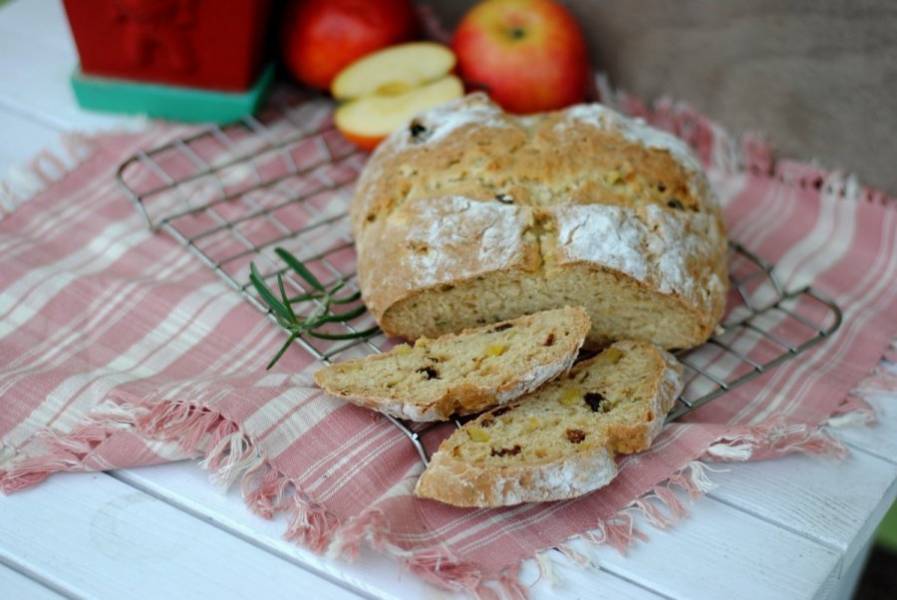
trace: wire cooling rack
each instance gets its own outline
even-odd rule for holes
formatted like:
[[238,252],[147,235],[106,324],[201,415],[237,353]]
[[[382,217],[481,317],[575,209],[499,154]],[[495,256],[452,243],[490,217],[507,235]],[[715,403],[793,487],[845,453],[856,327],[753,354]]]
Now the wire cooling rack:
[[[207,265],[260,311],[269,312],[248,281],[249,263],[254,262],[269,285],[281,274],[290,295],[307,293],[307,284],[286,268],[273,252],[282,246],[299,258],[328,287],[342,282],[347,296],[357,290],[354,253],[347,214],[353,184],[365,159],[331,127],[328,102],[317,98],[282,97],[272,100],[264,113],[226,127],[216,126],[176,138],[149,151],[138,152],[118,168],[118,182],[152,230],[165,231]],[[685,369],[685,387],[667,420],[675,420],[799,355],[831,335],[840,326],[842,315],[838,306],[811,287],[785,292],[773,274],[774,266],[733,241],[729,253],[731,284],[727,316],[706,345],[676,354]],[[323,339],[304,334],[294,341],[321,363],[383,351],[392,343],[381,334],[346,340]],[[407,436],[425,463],[430,459],[423,437],[440,424],[417,424],[386,417]],[[368,313],[345,323],[330,323],[317,331],[333,336],[364,331],[374,324]],[[322,307],[311,301],[298,306],[308,314]]]

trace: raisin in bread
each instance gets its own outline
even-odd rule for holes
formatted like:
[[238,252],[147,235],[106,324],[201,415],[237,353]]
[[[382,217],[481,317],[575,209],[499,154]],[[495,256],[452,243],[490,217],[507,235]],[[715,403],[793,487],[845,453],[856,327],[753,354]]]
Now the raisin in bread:
[[442,443],[416,485],[415,494],[457,506],[491,507],[575,497],[606,485],[617,473],[614,456],[646,450],[659,432],[681,389],[681,367],[670,354],[646,342],[617,342],[592,359],[579,363],[565,376],[507,406],[488,412],[465,424]]
[[335,364],[316,371],[315,382],[329,393],[366,407],[394,416],[419,421],[447,420],[452,414],[468,414],[506,403],[538,387],[568,370],[573,363],[590,327],[588,317],[582,309],[565,307],[433,339],[419,338],[413,347],[402,344],[387,353]]
[[358,277],[365,302],[385,332],[411,339],[442,334],[565,305],[584,306],[593,324],[586,345],[595,348],[617,339],[645,339],[668,349],[696,346],[708,338],[723,313],[727,288],[726,243],[721,214],[699,163],[684,142],[597,104],[581,105],[561,111],[521,117],[507,114],[479,92],[424,113],[380,144],[361,175],[350,212],[358,253]]

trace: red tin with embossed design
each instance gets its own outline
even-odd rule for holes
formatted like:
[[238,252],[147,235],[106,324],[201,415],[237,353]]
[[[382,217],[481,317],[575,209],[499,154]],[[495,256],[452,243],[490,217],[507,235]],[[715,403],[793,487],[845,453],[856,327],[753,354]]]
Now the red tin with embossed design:
[[242,91],[250,87],[259,74],[264,46],[264,35],[271,4],[269,0],[64,0],[64,5],[80,58],[82,71],[87,74],[230,91]]

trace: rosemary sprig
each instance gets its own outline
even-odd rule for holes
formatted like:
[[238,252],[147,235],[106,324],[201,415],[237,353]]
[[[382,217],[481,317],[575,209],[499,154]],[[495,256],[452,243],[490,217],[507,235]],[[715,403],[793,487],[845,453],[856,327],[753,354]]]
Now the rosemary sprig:
[[[344,280],[337,281],[328,290],[320,281],[303,263],[283,248],[276,248],[275,252],[293,272],[306,282],[313,291],[289,297],[286,291],[282,274],[277,275],[277,294],[268,287],[254,263],[250,265],[250,281],[264,303],[268,306],[278,323],[289,332],[290,336],[268,364],[267,369],[272,368],[296,339],[304,333],[316,338],[327,340],[344,340],[368,337],[379,332],[379,328],[375,326],[361,331],[336,334],[315,331],[326,323],[345,323],[363,315],[367,308],[363,305],[341,312],[331,312],[332,305],[345,305],[358,301],[361,297],[360,291],[341,297],[336,296],[348,283]],[[305,302],[315,302],[318,306],[307,316],[298,316],[293,309],[293,305]]]

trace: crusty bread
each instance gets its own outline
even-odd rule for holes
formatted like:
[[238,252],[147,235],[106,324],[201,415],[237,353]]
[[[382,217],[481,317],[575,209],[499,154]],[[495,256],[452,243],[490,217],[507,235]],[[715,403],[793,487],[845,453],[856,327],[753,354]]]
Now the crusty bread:
[[573,363],[590,327],[588,316],[581,308],[567,307],[535,314],[434,339],[419,338],[413,347],[402,344],[387,353],[335,364],[316,371],[315,382],[331,394],[387,414],[417,421],[447,420],[452,414],[469,414],[507,403],[567,371]]
[[616,475],[615,454],[639,452],[648,448],[660,430],[681,389],[681,367],[671,355],[646,342],[623,341],[615,343],[596,357],[578,364],[567,375],[504,407],[488,412],[465,424],[442,443],[416,485],[415,494],[457,506],[495,507],[535,501],[559,500],[581,495],[605,485]]
[[394,132],[375,152],[359,180],[351,212],[358,253],[358,276],[365,303],[386,332],[411,339],[429,337],[561,306],[584,306],[593,324],[586,345],[595,348],[617,339],[645,339],[666,348],[692,347],[707,339],[722,315],[727,287],[726,242],[720,213],[699,163],[682,141],[595,104],[526,117],[505,114],[482,94],[473,94],[418,116],[409,128]]

